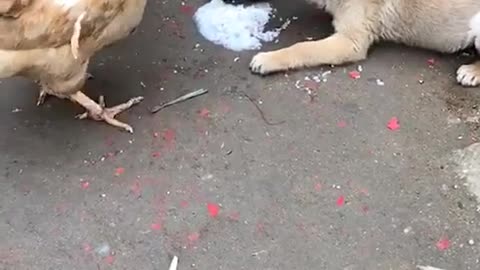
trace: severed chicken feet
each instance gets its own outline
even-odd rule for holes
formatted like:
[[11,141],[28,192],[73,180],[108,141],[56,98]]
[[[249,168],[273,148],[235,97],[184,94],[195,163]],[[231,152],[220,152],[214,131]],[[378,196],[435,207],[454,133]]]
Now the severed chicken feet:
[[98,104],[80,91],[73,94],[68,97],[73,101],[78,103],[82,106],[87,110],[85,113],[79,115],[75,118],[81,119],[85,119],[89,117],[97,121],[104,121],[113,126],[121,128],[133,134],[133,128],[129,125],[125,123],[119,121],[114,118],[117,114],[128,109],[134,105],[137,104],[143,100],[143,96],[133,98],[126,102],[110,108],[105,108],[104,96],[100,96]]

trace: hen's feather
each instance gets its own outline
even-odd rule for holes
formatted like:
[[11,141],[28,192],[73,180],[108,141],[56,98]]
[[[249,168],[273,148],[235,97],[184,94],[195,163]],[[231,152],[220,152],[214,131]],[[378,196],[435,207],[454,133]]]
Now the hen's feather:
[[0,50],[26,50],[61,47],[70,43],[74,30],[74,25],[80,15],[84,12],[85,15],[81,23],[81,32],[79,38],[81,41],[83,37],[97,38],[116,16],[123,11],[126,0],[0,0]]

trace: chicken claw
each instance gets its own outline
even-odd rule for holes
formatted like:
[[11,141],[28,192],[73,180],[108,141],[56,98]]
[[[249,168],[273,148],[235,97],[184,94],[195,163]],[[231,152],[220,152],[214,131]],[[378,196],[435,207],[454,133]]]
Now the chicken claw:
[[76,93],[71,95],[70,98],[73,101],[77,102],[87,110],[85,113],[76,116],[77,119],[85,119],[89,117],[97,121],[104,121],[109,124],[113,126],[121,128],[125,130],[130,133],[133,133],[133,128],[129,125],[125,123],[119,121],[114,118],[117,114],[128,109],[134,105],[137,104],[143,100],[143,96],[133,98],[126,102],[109,108],[105,108],[104,96],[99,96],[99,102],[97,103],[81,92],[80,91]]
[[41,90],[38,97],[36,104],[37,106],[41,106],[44,103],[47,96],[48,95],[46,91],[42,90]]
[[[49,95],[47,91],[45,91],[43,87],[45,87],[41,82],[40,80],[36,80],[35,83],[41,86],[42,88],[37,99],[36,105],[39,106],[43,105],[46,99]],[[86,75],[87,80],[91,80],[95,78],[92,74],[88,73]]]

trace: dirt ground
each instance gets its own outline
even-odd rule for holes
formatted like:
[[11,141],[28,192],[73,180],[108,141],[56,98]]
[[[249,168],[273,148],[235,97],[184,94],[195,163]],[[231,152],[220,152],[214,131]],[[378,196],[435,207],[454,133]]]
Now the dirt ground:
[[[254,52],[232,52],[205,41],[197,32],[192,20],[193,11],[204,1],[149,1],[144,21],[135,35],[98,55],[90,69],[95,78],[88,83],[88,94],[93,97],[104,94],[107,104],[115,104],[137,95],[146,96],[145,101],[118,117],[134,126],[135,133],[130,135],[98,122],[73,119],[82,109],[66,101],[50,97],[42,107],[34,106],[38,91],[33,83],[20,79],[3,80],[0,86],[0,117],[2,128],[0,135],[0,269],[42,270],[47,269],[167,269],[174,254],[180,258],[179,269],[239,269],[412,270],[418,265],[429,265],[448,270],[479,269],[480,251],[480,217],[476,199],[456,175],[450,159],[452,152],[476,142],[480,134],[477,124],[464,121],[477,112],[480,99],[480,89],[463,89],[455,83],[454,74],[459,64],[471,61],[473,57],[466,54],[448,56],[392,44],[382,44],[373,49],[368,60],[358,64],[332,68],[325,67],[265,77],[251,75],[247,67]],[[329,17],[301,2],[273,1],[281,18],[298,17],[280,36],[279,44],[266,44],[264,50],[281,47],[309,37],[320,38],[332,32]],[[149,108],[199,88],[209,89],[208,94],[168,108],[154,115],[149,113]],[[392,131],[386,126],[394,116],[399,120],[400,128]],[[349,72],[357,69],[362,66],[361,79],[351,79]]]

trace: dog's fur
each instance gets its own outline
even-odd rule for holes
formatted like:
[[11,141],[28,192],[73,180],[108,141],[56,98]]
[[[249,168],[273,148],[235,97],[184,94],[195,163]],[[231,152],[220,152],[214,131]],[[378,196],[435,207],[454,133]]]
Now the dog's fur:
[[[301,42],[289,47],[275,51],[257,54],[251,61],[250,67],[253,72],[260,74],[265,74],[304,67],[310,67],[325,64],[341,64],[365,59],[370,46],[377,41],[385,40],[397,42],[447,53],[452,53],[473,46],[480,52],[480,0],[309,0],[333,15],[335,34],[322,40]],[[457,72],[457,81],[464,86],[475,86],[480,85],[480,60],[472,64],[461,66]]]

